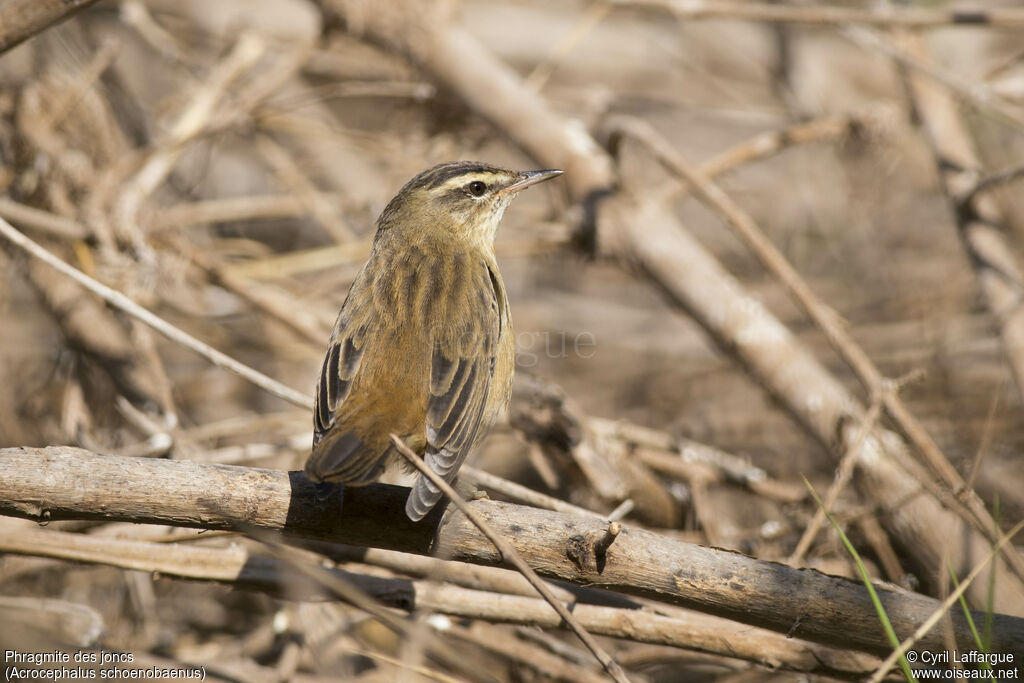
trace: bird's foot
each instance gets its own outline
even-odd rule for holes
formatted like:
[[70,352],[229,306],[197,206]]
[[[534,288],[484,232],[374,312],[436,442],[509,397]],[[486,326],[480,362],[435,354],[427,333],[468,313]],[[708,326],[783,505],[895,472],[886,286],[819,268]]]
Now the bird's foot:
[[489,500],[489,496],[485,490],[476,487],[468,482],[460,481],[456,483],[455,489],[466,501]]
[[331,482],[314,482],[314,492],[315,498],[318,503],[322,503],[326,501],[337,491],[341,490],[343,496],[343,489],[336,484]]

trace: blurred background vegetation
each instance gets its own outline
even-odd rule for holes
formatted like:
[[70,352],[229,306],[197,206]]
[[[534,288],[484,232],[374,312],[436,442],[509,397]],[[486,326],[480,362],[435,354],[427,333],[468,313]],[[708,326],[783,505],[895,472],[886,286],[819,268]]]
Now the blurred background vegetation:
[[[687,160],[698,164],[763,134],[810,121],[829,124],[813,140],[785,139],[776,154],[753,153],[718,178],[889,378],[919,373],[900,394],[952,463],[1005,522],[1024,517],[1023,407],[1001,331],[1012,311],[994,309],[979,284],[993,272],[965,247],[957,212],[908,89],[906,73],[922,73],[884,48],[887,26],[753,21],[741,12],[688,19],[645,2],[478,0],[436,3],[284,0],[101,1],[0,57],[0,214],[64,259],[205,342],[310,395],[334,317],[369,249],[376,215],[409,177],[438,162],[470,158],[524,170],[547,165],[417,57],[415,27],[408,56],[364,26],[428,14],[424,26],[457,25],[500,60],[559,117],[606,146],[611,122],[624,115],[646,120]],[[640,266],[579,238],[589,209],[557,181],[527,192],[509,209],[496,242],[517,331],[519,380],[558,388],[574,415],[621,421],[713,446],[796,490],[803,475],[824,492],[834,477],[836,460],[691,318],[679,311]],[[310,449],[310,416],[162,338],[6,245],[0,252],[0,447],[72,444],[94,451],[298,470]],[[0,557],[0,594],[59,598],[87,606],[103,621],[102,646],[185,662],[219,662],[239,680],[342,675],[368,681],[418,677],[399,647],[356,608],[315,606],[110,568],[7,555]],[[977,177],[1024,164],[1024,28],[937,26],[923,31],[932,77],[952,91],[981,163]],[[815,509],[806,498],[759,495],[726,479],[701,483],[655,468],[653,477],[672,510],[625,518],[682,537],[781,561],[790,556]],[[872,399],[814,325],[727,226],[646,152],[630,147],[613,156],[620,187],[656,198],[866,406]],[[504,418],[469,464],[606,514],[618,504],[515,417],[526,400],[518,388],[511,423]],[[726,680],[751,666],[738,660],[615,641],[610,649],[637,675],[656,680]],[[901,575],[889,575],[858,519],[880,511],[850,486],[834,507],[878,577],[940,595],[934,567],[923,569],[895,542]],[[985,193],[999,205],[1004,255],[1018,268],[1024,221],[1022,182],[1006,181]],[[559,675],[474,646],[472,654],[498,680],[543,680]],[[822,530],[801,563],[851,576],[851,562],[830,530]],[[899,7],[939,12],[947,4],[928,1]],[[1021,294],[1019,272],[995,272]],[[867,12],[878,3],[850,1],[835,6]],[[98,533],[97,526],[65,523],[62,529]],[[235,540],[213,537],[198,542],[221,548]],[[1022,2],[984,3],[1024,12]],[[820,3],[793,3],[812,17]],[[750,679],[776,676],[755,666]]]

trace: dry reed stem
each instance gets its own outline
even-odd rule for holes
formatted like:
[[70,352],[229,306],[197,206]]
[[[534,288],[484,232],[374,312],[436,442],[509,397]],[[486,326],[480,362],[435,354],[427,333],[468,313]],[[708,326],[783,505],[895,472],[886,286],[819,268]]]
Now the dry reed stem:
[[[988,307],[999,326],[1004,352],[1012,370],[1019,394],[1024,398],[1024,276],[999,227],[1005,224],[1005,217],[993,197],[974,192],[980,165],[971,136],[949,92],[911,73],[907,73],[909,91],[927,140],[931,147],[945,194],[956,207],[955,215],[963,244],[977,273],[981,289]],[[982,501],[950,465],[937,470],[960,500],[984,523],[989,535],[998,531],[998,526],[988,518]],[[903,34],[897,38],[908,52],[923,60],[928,59],[926,48],[919,38]],[[1019,576],[1024,576],[1024,560],[1008,543],[1004,554]]]
[[265,280],[282,278],[294,275],[324,270],[344,264],[354,264],[363,262],[368,258],[372,248],[372,238],[350,240],[344,243],[272,255],[263,258],[234,263],[226,266],[229,272],[252,280]]
[[121,3],[119,15],[122,22],[131,27],[163,58],[178,64],[188,64],[190,61],[188,52],[180,44],[177,38],[158,23],[154,18],[145,3],[140,0],[126,0]]
[[634,424],[624,420],[611,420],[587,415],[586,420],[590,427],[599,433],[622,440],[632,449],[631,453],[651,469],[666,475],[687,480],[699,476],[709,483],[726,481],[743,487],[760,496],[786,503],[797,503],[807,498],[807,491],[805,486],[773,479],[762,469],[735,455],[691,439],[676,437],[665,432]]
[[[309,541],[301,543],[301,547],[314,551],[339,563],[357,563],[386,569],[401,574],[426,578],[432,581],[442,581],[469,589],[534,598],[537,592],[522,575],[516,571],[497,567],[483,567],[432,557],[376,548],[367,548]],[[567,602],[575,601],[596,603],[622,601],[632,604],[632,600],[602,591],[581,588],[571,591],[552,584],[551,589],[558,599]]]
[[682,20],[733,19],[763,22],[795,23],[813,25],[863,24],[885,27],[918,28],[953,27],[985,27],[1008,30],[1024,28],[1024,11],[1013,8],[981,8],[959,9],[895,8],[884,6],[865,9],[849,7],[793,6],[771,4],[760,2],[735,2],[728,0],[609,0],[615,7],[666,10]]
[[476,513],[448,483],[437,474],[397,436],[392,435],[391,441],[398,452],[449,499],[480,531],[498,550],[503,560],[511,563],[523,575],[592,653],[611,678],[621,683],[629,680],[625,673],[572,615],[551,591],[547,585],[526,562],[513,546],[487,523],[484,518]]
[[0,197],[0,216],[15,223],[62,238],[78,240],[85,239],[89,234],[88,229],[76,221],[36,208],[16,202],[7,197]]
[[1024,166],[1018,166],[985,177],[979,180],[964,196],[960,201],[965,204],[969,204],[974,201],[976,195],[984,193],[1008,183],[1024,178]]

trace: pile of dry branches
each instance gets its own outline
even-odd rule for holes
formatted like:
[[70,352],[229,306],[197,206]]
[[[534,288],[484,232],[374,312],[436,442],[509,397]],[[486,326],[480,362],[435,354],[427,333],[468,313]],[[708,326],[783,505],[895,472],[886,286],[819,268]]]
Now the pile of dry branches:
[[[575,4],[326,0],[100,2],[68,18],[75,3],[16,1],[0,6],[0,268],[0,638],[6,650],[122,653],[106,667],[201,670],[219,680],[428,679],[519,680],[671,679],[784,670],[841,678],[884,677],[891,646],[848,554],[801,480],[808,478],[863,557],[898,637],[918,651],[977,650],[965,612],[942,603],[960,585],[978,623],[990,619],[990,650],[1024,656],[1024,558],[1005,534],[1024,514],[1019,450],[1024,446],[1024,283],[1017,254],[1024,229],[1020,158],[1024,158],[1024,8],[969,10],[632,0]],[[516,201],[497,241],[518,334],[516,391],[508,414],[462,476],[491,495],[468,506],[513,546],[502,551],[454,507],[413,525],[401,513],[405,493],[389,482],[319,500],[298,470],[309,449],[311,388],[335,312],[369,248],[374,216],[407,178],[435,162],[474,157],[514,168],[565,168],[564,183]],[[536,570],[572,615],[560,617],[508,563],[512,552]]]

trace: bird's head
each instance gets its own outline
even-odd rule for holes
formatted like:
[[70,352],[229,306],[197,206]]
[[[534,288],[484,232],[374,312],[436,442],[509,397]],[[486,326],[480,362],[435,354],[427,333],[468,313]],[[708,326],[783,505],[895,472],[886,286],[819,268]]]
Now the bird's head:
[[495,232],[505,210],[515,195],[527,187],[563,174],[561,170],[515,171],[504,169],[480,162],[460,161],[442,164],[420,173],[407,183],[389,203],[378,220],[378,240],[383,234],[404,235],[411,239],[430,237],[464,240],[488,249],[492,248]]

